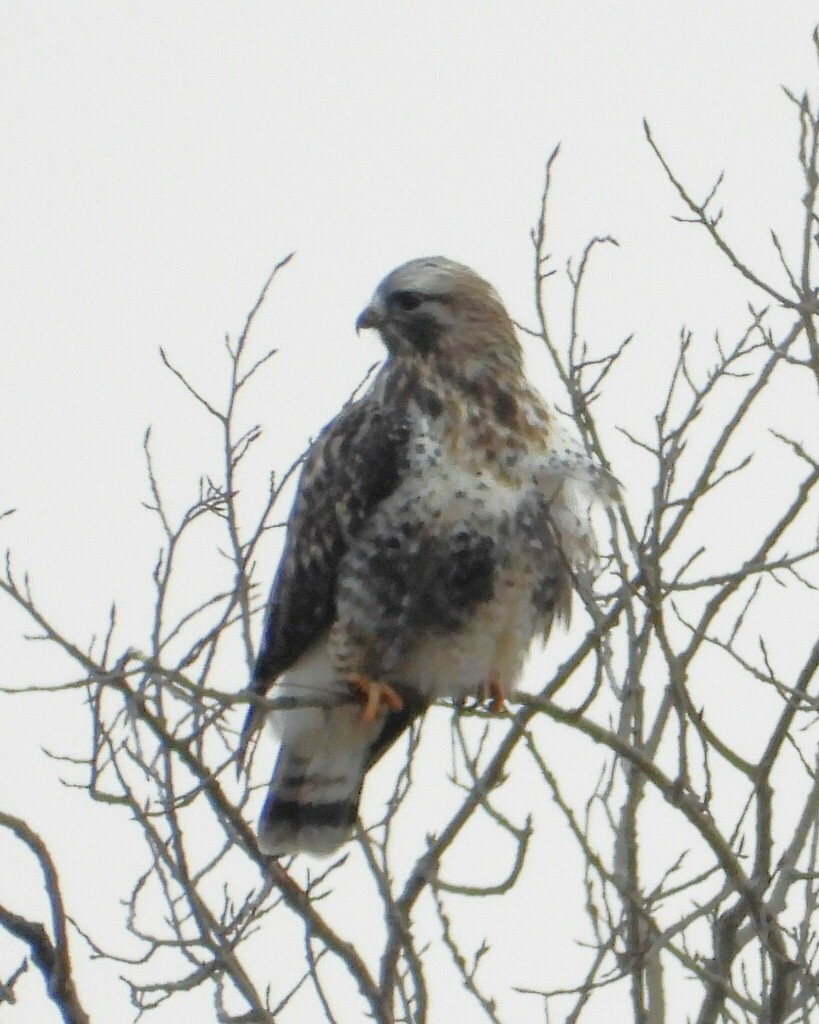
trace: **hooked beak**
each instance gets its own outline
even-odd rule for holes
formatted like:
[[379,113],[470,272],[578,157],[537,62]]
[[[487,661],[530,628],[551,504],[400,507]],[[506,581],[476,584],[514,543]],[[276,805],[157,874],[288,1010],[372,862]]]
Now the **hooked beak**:
[[384,325],[384,317],[382,311],[374,305],[371,304],[365,308],[356,320],[355,326],[357,334],[364,329],[378,329]]

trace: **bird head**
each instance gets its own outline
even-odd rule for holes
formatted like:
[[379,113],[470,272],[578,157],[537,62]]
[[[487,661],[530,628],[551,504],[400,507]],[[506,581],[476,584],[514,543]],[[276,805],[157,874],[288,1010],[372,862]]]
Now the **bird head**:
[[356,330],[372,328],[378,331],[390,355],[463,367],[473,358],[485,363],[500,360],[520,367],[521,353],[512,323],[497,293],[488,283],[468,267],[442,257],[424,257],[405,263],[388,274],[377,287],[372,299],[356,321]]

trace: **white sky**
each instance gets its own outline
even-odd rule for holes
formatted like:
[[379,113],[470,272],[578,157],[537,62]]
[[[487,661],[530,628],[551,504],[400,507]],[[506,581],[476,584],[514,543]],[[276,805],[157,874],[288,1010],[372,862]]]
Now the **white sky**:
[[[601,253],[588,288],[585,329],[603,347],[636,330],[640,347],[617,423],[635,423],[651,403],[684,322],[703,334],[740,328],[751,291],[737,281],[697,232],[669,220],[680,208],[641,132],[644,115],[682,178],[702,197],[724,168],[725,230],[756,269],[777,275],[768,230],[773,226],[787,244],[800,230],[795,118],[779,85],[815,87],[817,68],[810,34],[819,15],[814,2],[727,2],[522,2],[115,3],[2,1],[0,8],[0,319],[3,339],[0,506],[19,510],[0,524],[0,540],[31,573],[43,606],[79,640],[99,630],[115,597],[138,645],[147,620],[151,564],[160,540],[139,503],[147,496],[140,445],[150,423],[163,472],[187,495],[205,466],[214,440],[159,361],[159,345],[203,387],[222,387],[222,335],[237,332],[274,262],[297,249],[259,321],[260,343],[279,347],[269,395],[261,395],[254,416],[264,427],[271,467],[284,467],[342,402],[380,353],[374,336],[356,337],[352,323],[382,275],[408,257],[441,253],[472,265],[498,288],[516,318],[532,323],[530,228],[536,218],[545,158],[561,142],[552,202],[553,250],[559,266],[594,234],[613,234],[621,247]],[[57,840],[68,823],[38,743],[66,751],[72,743],[39,700],[0,718],[0,773],[9,780],[21,762],[31,766],[4,799],[5,809],[25,815],[48,839]],[[5,610],[0,620],[4,682],[50,681],[48,657],[19,641],[23,619]],[[529,347],[533,373],[546,393],[551,385],[541,354]],[[68,887],[80,885],[76,845],[66,849]],[[566,288],[555,284],[557,323]]]

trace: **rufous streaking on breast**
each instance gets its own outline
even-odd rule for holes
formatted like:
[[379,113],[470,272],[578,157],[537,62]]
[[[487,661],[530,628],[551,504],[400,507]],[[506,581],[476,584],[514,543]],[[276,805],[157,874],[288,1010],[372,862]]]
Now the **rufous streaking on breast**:
[[[469,268],[439,256],[404,263],[381,282],[355,327],[378,330],[388,355],[366,395],[342,409],[309,450],[289,522],[283,556],[272,588],[252,685],[253,692],[290,698],[291,707],[269,715],[282,743],[259,825],[259,846],[271,856],[297,852],[329,853],[344,841],[354,824],[364,773],[418,713],[438,698],[491,697],[498,708],[519,675],[533,638],[546,635],[554,619],[567,617],[575,579],[595,567],[596,546],[589,516],[591,502],[611,493],[611,477],[588,457],[525,379],[521,349],[512,323],[496,291]],[[243,743],[262,716],[250,712]]]

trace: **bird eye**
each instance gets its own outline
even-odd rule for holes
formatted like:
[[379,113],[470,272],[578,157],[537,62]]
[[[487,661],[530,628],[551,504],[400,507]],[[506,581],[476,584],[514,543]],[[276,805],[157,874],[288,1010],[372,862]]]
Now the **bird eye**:
[[392,294],[392,301],[400,310],[409,311],[416,309],[422,302],[422,297],[419,293],[410,291],[398,291]]

